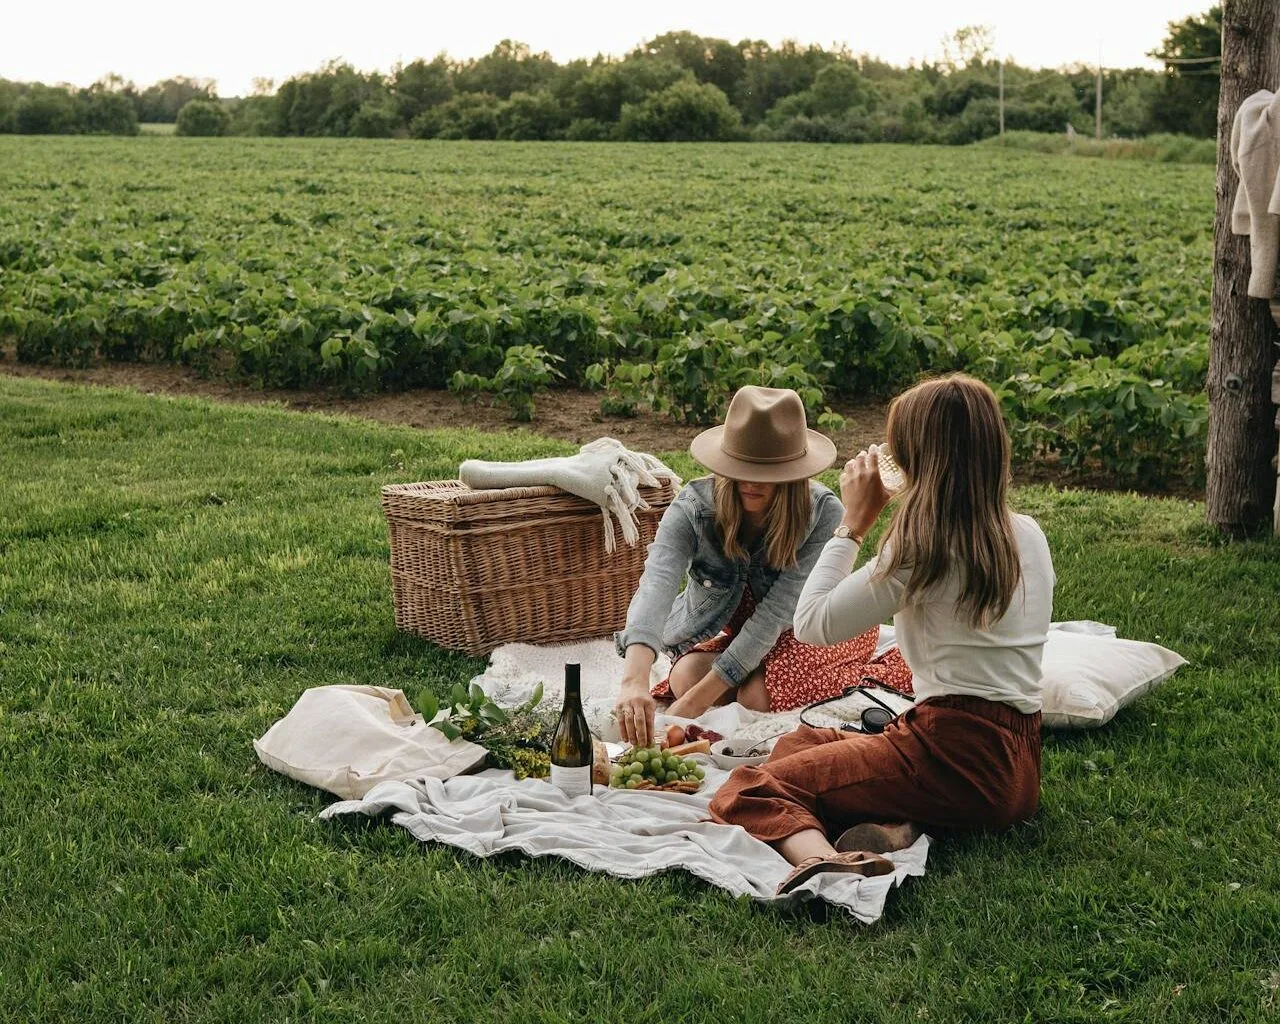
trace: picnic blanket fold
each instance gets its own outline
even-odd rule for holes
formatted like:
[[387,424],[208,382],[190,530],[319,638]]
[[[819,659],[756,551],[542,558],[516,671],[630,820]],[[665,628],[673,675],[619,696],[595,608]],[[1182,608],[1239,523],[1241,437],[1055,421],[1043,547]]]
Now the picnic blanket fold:
[[740,828],[707,821],[707,806],[727,774],[707,765],[707,785],[694,796],[598,789],[593,796],[570,798],[541,780],[516,780],[510,772],[492,770],[445,780],[426,777],[400,782],[383,782],[360,799],[334,803],[320,814],[324,820],[357,813],[376,817],[391,812],[391,821],[424,842],[442,842],[481,857],[515,851],[530,856],[558,856],[586,869],[625,878],[638,878],[678,868],[733,894],[766,902],[819,898],[841,907],[866,924],[880,918],[889,893],[909,877],[924,875],[929,839],[923,836],[912,848],[891,855],[898,870],[878,878],[832,874],[815,876],[794,894],[777,898],[773,892],[790,867],[774,849]]

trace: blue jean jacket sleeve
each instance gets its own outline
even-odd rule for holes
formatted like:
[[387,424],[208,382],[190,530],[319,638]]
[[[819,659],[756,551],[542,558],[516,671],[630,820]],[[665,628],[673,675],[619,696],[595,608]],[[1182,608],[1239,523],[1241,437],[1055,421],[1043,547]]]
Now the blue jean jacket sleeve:
[[730,685],[739,686],[760,665],[783,631],[791,627],[795,609],[801,591],[823,548],[842,518],[843,508],[834,494],[828,493],[823,495],[813,519],[814,524],[798,553],[796,565],[780,574],[728,647],[714,662],[716,670]]
[[676,498],[663,515],[654,539],[648,550],[644,567],[637,589],[629,605],[625,629],[615,635],[615,645],[619,655],[625,656],[626,648],[636,643],[649,647],[657,654],[663,653],[662,636],[663,628],[694,556],[697,544],[697,530],[687,497],[683,493]]

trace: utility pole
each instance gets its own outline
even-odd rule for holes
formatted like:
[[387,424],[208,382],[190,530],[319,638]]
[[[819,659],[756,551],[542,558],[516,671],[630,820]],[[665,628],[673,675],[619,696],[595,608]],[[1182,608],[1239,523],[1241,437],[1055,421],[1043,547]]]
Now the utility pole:
[[1001,58],[998,63],[999,97],[999,134],[1002,141],[1005,133],[1004,114],[1004,82],[1003,59]]
[[1209,524],[1231,535],[1249,534],[1262,527],[1275,512],[1276,472],[1271,461],[1277,445],[1273,400],[1280,399],[1280,388],[1271,392],[1280,334],[1265,300],[1248,297],[1250,239],[1231,233],[1231,213],[1239,179],[1231,163],[1230,142],[1235,116],[1244,98],[1261,89],[1274,89],[1280,81],[1280,13],[1274,0],[1227,0],[1224,4],[1220,94],[1217,124],[1218,143],[1209,365],[1206,383],[1209,403],[1207,454],[1206,516]]
[[1102,53],[1100,40],[1099,45],[1099,58],[1097,68],[1095,104],[1095,138],[1101,141],[1102,135]]

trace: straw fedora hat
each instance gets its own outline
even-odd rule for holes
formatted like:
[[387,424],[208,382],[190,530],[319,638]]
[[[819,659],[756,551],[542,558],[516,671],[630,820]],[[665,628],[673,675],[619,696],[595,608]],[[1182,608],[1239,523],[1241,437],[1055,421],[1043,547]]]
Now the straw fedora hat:
[[780,483],[805,479],[831,466],[836,457],[836,447],[830,439],[807,427],[803,403],[796,391],[747,385],[736,392],[729,405],[724,424],[702,432],[690,444],[690,453],[699,463],[718,475],[745,482]]

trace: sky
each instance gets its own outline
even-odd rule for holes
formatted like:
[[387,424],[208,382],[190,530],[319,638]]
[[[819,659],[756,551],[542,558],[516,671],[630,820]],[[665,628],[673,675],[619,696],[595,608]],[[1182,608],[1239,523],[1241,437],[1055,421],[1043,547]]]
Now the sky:
[[1144,53],[1159,46],[1168,22],[1206,11],[1214,0],[1081,0],[1052,4],[1028,0],[652,0],[634,3],[569,0],[448,0],[363,0],[359,3],[324,0],[227,0],[205,5],[146,0],[13,3],[0,20],[0,78],[87,85],[112,71],[143,86],[176,75],[216,79],[221,96],[245,95],[257,76],[281,80],[341,57],[363,70],[388,70],[396,63],[445,51],[459,59],[482,56],[504,37],[518,40],[561,61],[603,53],[621,56],[644,39],[679,29],[735,41],[748,37],[776,44],[787,37],[828,47],[839,43],[899,65],[938,57],[942,38],[964,25],[988,25],[993,31],[997,55],[1034,68],[1101,61],[1109,67],[1156,66]]

